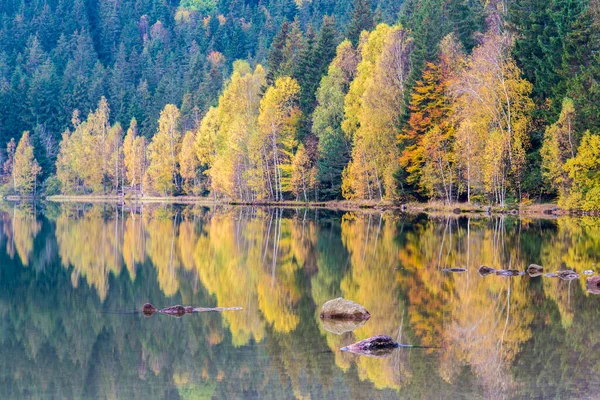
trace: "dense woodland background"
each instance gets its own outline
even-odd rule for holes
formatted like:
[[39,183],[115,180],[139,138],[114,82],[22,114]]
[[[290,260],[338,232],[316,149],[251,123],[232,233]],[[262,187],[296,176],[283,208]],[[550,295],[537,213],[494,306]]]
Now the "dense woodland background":
[[600,208],[600,6],[597,0],[467,0],[347,1],[137,0],[46,0],[22,1],[0,0],[0,142],[8,144],[3,154],[5,193],[116,193],[126,189],[156,195],[203,194],[233,200],[297,200],[360,199],[469,201],[501,204],[558,198],[559,204],[591,210]]

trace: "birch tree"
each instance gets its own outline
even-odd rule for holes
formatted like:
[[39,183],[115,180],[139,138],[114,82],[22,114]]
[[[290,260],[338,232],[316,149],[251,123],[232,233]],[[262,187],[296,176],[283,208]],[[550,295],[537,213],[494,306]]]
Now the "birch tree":
[[462,158],[464,168],[468,170],[467,191],[470,203],[473,189],[487,196],[490,201],[503,206],[510,193],[521,199],[521,179],[526,166],[525,150],[530,146],[529,132],[531,120],[530,115],[533,105],[529,96],[533,86],[521,77],[520,70],[510,56],[511,39],[508,34],[491,31],[486,34],[481,45],[475,48],[465,68],[458,79],[454,83],[452,89],[456,99],[455,106],[459,125],[457,139],[457,154],[464,150],[468,155],[468,159]]

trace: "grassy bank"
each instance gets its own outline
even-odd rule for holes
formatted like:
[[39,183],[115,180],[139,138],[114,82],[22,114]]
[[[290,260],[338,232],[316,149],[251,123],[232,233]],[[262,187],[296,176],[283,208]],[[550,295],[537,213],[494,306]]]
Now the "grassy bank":
[[449,205],[441,202],[415,203],[400,204],[388,201],[358,200],[349,200],[314,202],[286,201],[280,202],[271,202],[267,201],[251,202],[216,200],[212,198],[204,197],[185,196],[167,197],[149,196],[130,198],[125,198],[114,195],[58,195],[46,197],[48,201],[57,202],[84,202],[88,203],[103,202],[121,202],[131,204],[139,203],[143,204],[155,203],[192,204],[211,206],[227,205],[234,206],[255,206],[293,208],[302,208],[306,207],[342,210],[395,210],[414,213],[421,212],[435,214],[505,214],[536,215],[557,215],[570,214],[570,212],[558,209],[555,204],[550,203],[538,204],[518,205],[513,208],[503,208],[495,206],[458,203]]
[[315,202],[285,201],[281,202],[263,201],[252,202],[217,200],[206,197],[182,196],[175,196],[171,197],[165,196],[147,196],[130,198],[113,195],[56,195],[54,196],[48,196],[46,200],[54,202],[84,202],[88,203],[101,202],[147,203],[197,204],[211,206],[223,205],[240,206],[258,206],[271,207],[304,208],[302,207],[337,209],[345,210],[360,209],[400,209],[402,206],[386,201],[331,201]]
[[406,205],[409,210],[415,212],[425,212],[429,213],[433,212],[462,214],[460,213],[505,214],[555,215],[566,215],[572,213],[566,210],[561,210],[553,203],[542,203],[518,204],[513,207],[503,207],[492,205],[479,205],[464,203],[455,203],[450,205],[440,202],[428,202],[426,203],[410,203]]

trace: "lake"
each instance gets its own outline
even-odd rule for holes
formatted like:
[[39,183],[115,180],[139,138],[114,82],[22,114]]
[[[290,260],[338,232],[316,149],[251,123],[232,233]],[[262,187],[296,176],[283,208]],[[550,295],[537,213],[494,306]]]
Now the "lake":
[[[510,216],[432,216],[391,213],[293,209],[180,206],[168,205],[123,206],[49,203],[30,205],[1,204],[0,220],[0,398],[79,399],[83,398],[186,399],[213,398],[307,399],[392,398],[592,398],[600,394],[600,296],[587,289],[585,270],[600,274],[600,220],[595,218],[521,219]],[[322,322],[319,317],[321,304],[339,296],[364,304],[372,316],[366,323],[349,326]],[[341,347],[378,334],[388,335],[401,343],[434,348],[401,348],[380,359],[340,351]],[[524,271],[530,263],[541,264],[547,272],[573,268],[582,277],[569,281],[548,277],[479,275],[478,266]],[[160,308],[178,304],[202,307],[244,307],[241,311],[205,312],[176,318],[159,313],[147,318],[138,312],[146,301]],[[465,268],[467,272],[446,272],[446,268]]]

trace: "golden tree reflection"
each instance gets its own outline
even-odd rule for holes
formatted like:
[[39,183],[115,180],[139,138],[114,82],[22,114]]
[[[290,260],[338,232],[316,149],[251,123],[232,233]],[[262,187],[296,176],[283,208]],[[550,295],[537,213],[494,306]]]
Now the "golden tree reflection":
[[[563,218],[555,222],[501,217],[403,217],[390,213],[368,212],[336,213],[320,218],[315,211],[243,208],[204,208],[161,205],[127,207],[87,206],[63,206],[54,223],[58,254],[75,287],[84,282],[95,291],[102,302],[108,301],[111,277],[118,278],[125,265],[131,283],[140,279],[140,272],[149,270],[162,295],[184,302],[203,292],[209,304],[199,306],[242,307],[241,312],[228,312],[207,323],[204,338],[210,347],[230,340],[237,347],[262,342],[277,361],[276,367],[282,379],[287,379],[296,398],[309,396],[304,386],[305,372],[315,368],[315,359],[295,351],[304,328],[316,325],[338,368],[347,372],[356,370],[361,381],[370,382],[378,389],[402,390],[426,383],[425,360],[436,360],[429,372],[441,384],[459,386],[465,370],[474,376],[488,398],[502,398],[520,385],[512,370],[524,346],[532,342],[536,303],[553,304],[565,332],[574,330],[578,314],[577,301],[586,296],[584,279],[571,282],[548,278],[479,276],[478,266],[524,271],[529,263],[540,263],[548,271],[573,267],[576,271],[597,270],[600,224],[596,220]],[[24,266],[31,262],[33,242],[43,227],[34,214],[15,209],[3,215],[2,224],[8,254],[18,255]],[[354,330],[337,335],[336,329],[320,324],[319,307],[326,301],[339,296],[361,303],[371,312],[371,319]],[[428,347],[417,350],[402,349],[385,358],[362,357],[339,351],[343,346],[382,333],[402,343]],[[170,372],[177,387],[191,394],[198,376],[181,369]],[[150,351],[142,359],[151,371],[160,375],[169,355]],[[203,366],[206,377],[226,376],[228,372]],[[463,268],[465,272],[449,272],[447,268]],[[251,374],[246,368],[237,373]]]
[[108,290],[108,279],[110,272],[119,276],[122,266],[122,239],[118,212],[112,220],[103,218],[103,210],[99,207],[94,207],[88,210],[71,215],[68,211],[63,212],[56,220],[56,236],[61,262],[65,268],[73,267],[72,276],[72,285],[77,286],[80,278],[84,278],[89,286],[95,288],[101,300],[105,300]]
[[24,266],[29,266],[30,262],[30,257],[33,251],[34,241],[41,228],[41,222],[37,219],[35,211],[28,207],[18,207],[14,206],[12,210],[12,218],[10,218],[10,224],[6,233],[9,239],[7,242],[7,251],[11,258],[15,256],[15,251]]

